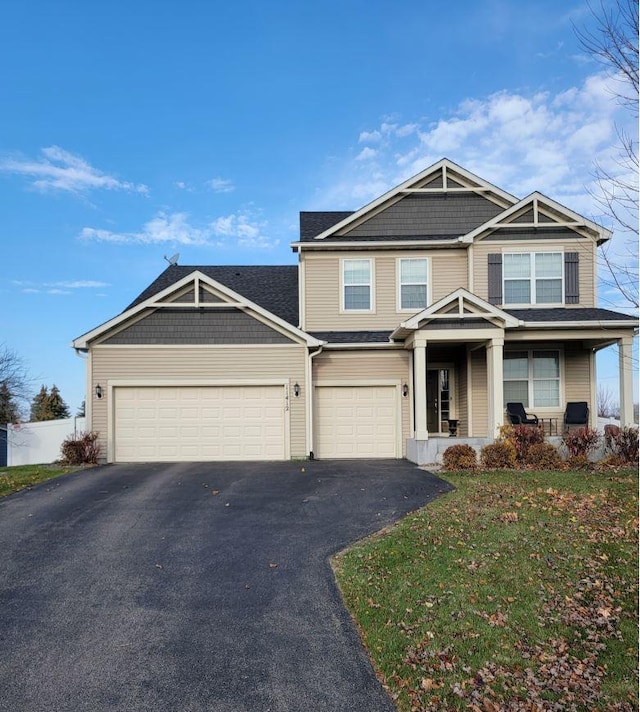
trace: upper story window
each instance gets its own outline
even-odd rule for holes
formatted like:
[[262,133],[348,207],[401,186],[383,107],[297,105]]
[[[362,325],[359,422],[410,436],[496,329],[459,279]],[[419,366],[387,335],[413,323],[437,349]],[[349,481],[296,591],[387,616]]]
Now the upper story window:
[[563,252],[538,252],[536,253],[503,253],[503,301],[504,305],[523,304],[563,304]]
[[417,311],[428,307],[428,260],[425,258],[403,258],[398,260],[399,307],[399,310]]
[[344,311],[371,311],[373,302],[372,297],[372,272],[373,274],[372,261],[369,259],[345,259],[342,263],[343,291],[343,307]]

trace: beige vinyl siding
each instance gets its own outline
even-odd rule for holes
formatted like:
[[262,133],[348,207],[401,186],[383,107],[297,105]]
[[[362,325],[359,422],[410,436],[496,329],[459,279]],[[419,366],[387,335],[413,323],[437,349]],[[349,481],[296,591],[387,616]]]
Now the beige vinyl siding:
[[[310,253],[305,254],[304,302],[306,311],[305,328],[309,331],[347,331],[357,329],[380,330],[394,328],[409,315],[407,311],[398,311],[397,260],[401,258],[428,258],[431,283],[428,288],[432,303],[461,287],[467,287],[467,253],[465,249],[427,251],[429,250],[368,252]],[[374,313],[341,313],[341,259],[371,259],[373,264],[373,297]]]
[[457,410],[456,412],[458,420],[458,437],[469,436],[468,399],[468,380],[466,350],[463,356],[463,360],[459,361],[456,370],[456,386]]
[[485,349],[478,349],[471,352],[471,379],[472,387],[471,391],[472,401],[470,405],[472,409],[472,431],[469,436],[478,437],[488,437],[488,396],[487,373],[487,361]]
[[507,243],[494,241],[482,240],[474,244],[473,251],[473,293],[483,299],[488,300],[488,254],[517,251],[526,252],[551,252],[555,251],[574,252],[579,253],[579,304],[565,305],[569,308],[574,307],[596,307],[595,270],[594,260],[597,247],[592,240],[583,238],[561,241],[514,241]]
[[[268,379],[279,379],[289,382],[291,392],[290,405],[290,445],[291,457],[303,457],[309,454],[306,445],[306,399],[305,368],[306,350],[304,346],[216,347],[105,347],[96,346],[91,350],[92,374],[91,394],[99,382],[106,394],[101,400],[93,398],[91,428],[99,432],[102,456],[107,457],[107,433],[111,431],[108,422],[107,406],[109,381],[127,379],[151,384],[155,382],[184,380],[196,384],[200,381],[216,381],[232,383],[240,381]],[[301,386],[301,394],[297,399],[292,396],[293,386],[296,382]]]
[[591,405],[592,385],[590,382],[590,352],[586,350],[580,349],[565,348],[564,353],[565,368],[564,369],[565,379],[564,394],[566,403],[561,403],[561,411],[564,415],[564,410],[567,402],[585,401]]
[[[356,381],[366,381],[375,382],[377,378],[381,381],[397,380],[399,384],[410,383],[409,376],[410,354],[404,350],[396,350],[385,352],[378,350],[355,350],[351,351],[325,351],[313,359],[313,382],[338,382],[343,381],[350,384]],[[409,398],[401,398],[402,440],[403,456],[405,453],[405,441],[410,435],[410,421]]]

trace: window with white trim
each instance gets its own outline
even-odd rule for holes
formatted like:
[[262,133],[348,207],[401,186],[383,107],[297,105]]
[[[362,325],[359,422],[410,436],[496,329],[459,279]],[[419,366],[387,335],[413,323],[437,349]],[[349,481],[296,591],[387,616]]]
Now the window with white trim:
[[428,307],[428,260],[425,258],[400,258],[398,262],[399,306],[399,310],[417,311]]
[[556,350],[526,350],[524,351],[505,351],[503,361],[503,379],[504,403],[513,402],[521,402],[525,408],[554,408],[560,406],[560,352]]
[[563,304],[563,252],[537,252],[535,253],[503,253],[503,301],[504,305],[523,304]]
[[346,259],[342,261],[343,279],[343,309],[346,311],[372,311],[372,265],[370,259]]

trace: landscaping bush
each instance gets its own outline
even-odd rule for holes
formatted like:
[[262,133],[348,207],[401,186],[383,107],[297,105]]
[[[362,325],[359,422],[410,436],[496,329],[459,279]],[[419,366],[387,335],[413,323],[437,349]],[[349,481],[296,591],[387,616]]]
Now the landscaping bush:
[[528,451],[534,445],[544,443],[544,434],[542,428],[538,426],[527,426],[523,425],[513,426],[507,425],[500,428],[500,440],[503,441],[511,442],[515,450],[517,462],[524,463],[527,461]]
[[481,463],[484,468],[491,469],[510,469],[516,467],[516,451],[512,441],[498,441],[487,445],[481,449]]
[[556,448],[550,443],[546,442],[533,444],[529,449],[527,455],[526,463],[535,469],[544,470],[554,470],[559,468],[563,462],[560,454]]
[[624,428],[605,428],[605,441],[607,448],[613,456],[617,458],[619,462],[626,463],[636,463],[639,459],[639,440],[638,429],[633,427],[626,427]]
[[600,434],[594,429],[587,427],[583,427],[565,431],[562,436],[563,443],[567,448],[570,458],[577,456],[587,458],[590,453],[595,449],[600,441]]
[[449,446],[443,454],[443,468],[447,470],[471,470],[476,468],[477,464],[477,458],[476,451],[470,446],[465,444]]
[[97,441],[98,436],[98,432],[81,432],[74,436],[70,436],[65,439],[61,446],[61,458],[60,462],[65,465],[96,464],[100,451],[100,447]]

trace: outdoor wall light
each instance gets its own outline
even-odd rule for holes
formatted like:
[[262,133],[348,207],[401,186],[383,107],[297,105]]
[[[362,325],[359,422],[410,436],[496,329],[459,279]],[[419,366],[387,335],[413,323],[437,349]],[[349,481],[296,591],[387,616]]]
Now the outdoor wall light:
[[103,396],[103,390],[100,384],[97,384],[95,388],[95,395],[97,399],[101,399]]
[[301,392],[300,385],[296,382],[293,387],[294,397],[299,397]]
[[404,383],[402,386],[402,396],[406,398],[407,397],[409,392],[409,388],[407,383]]

